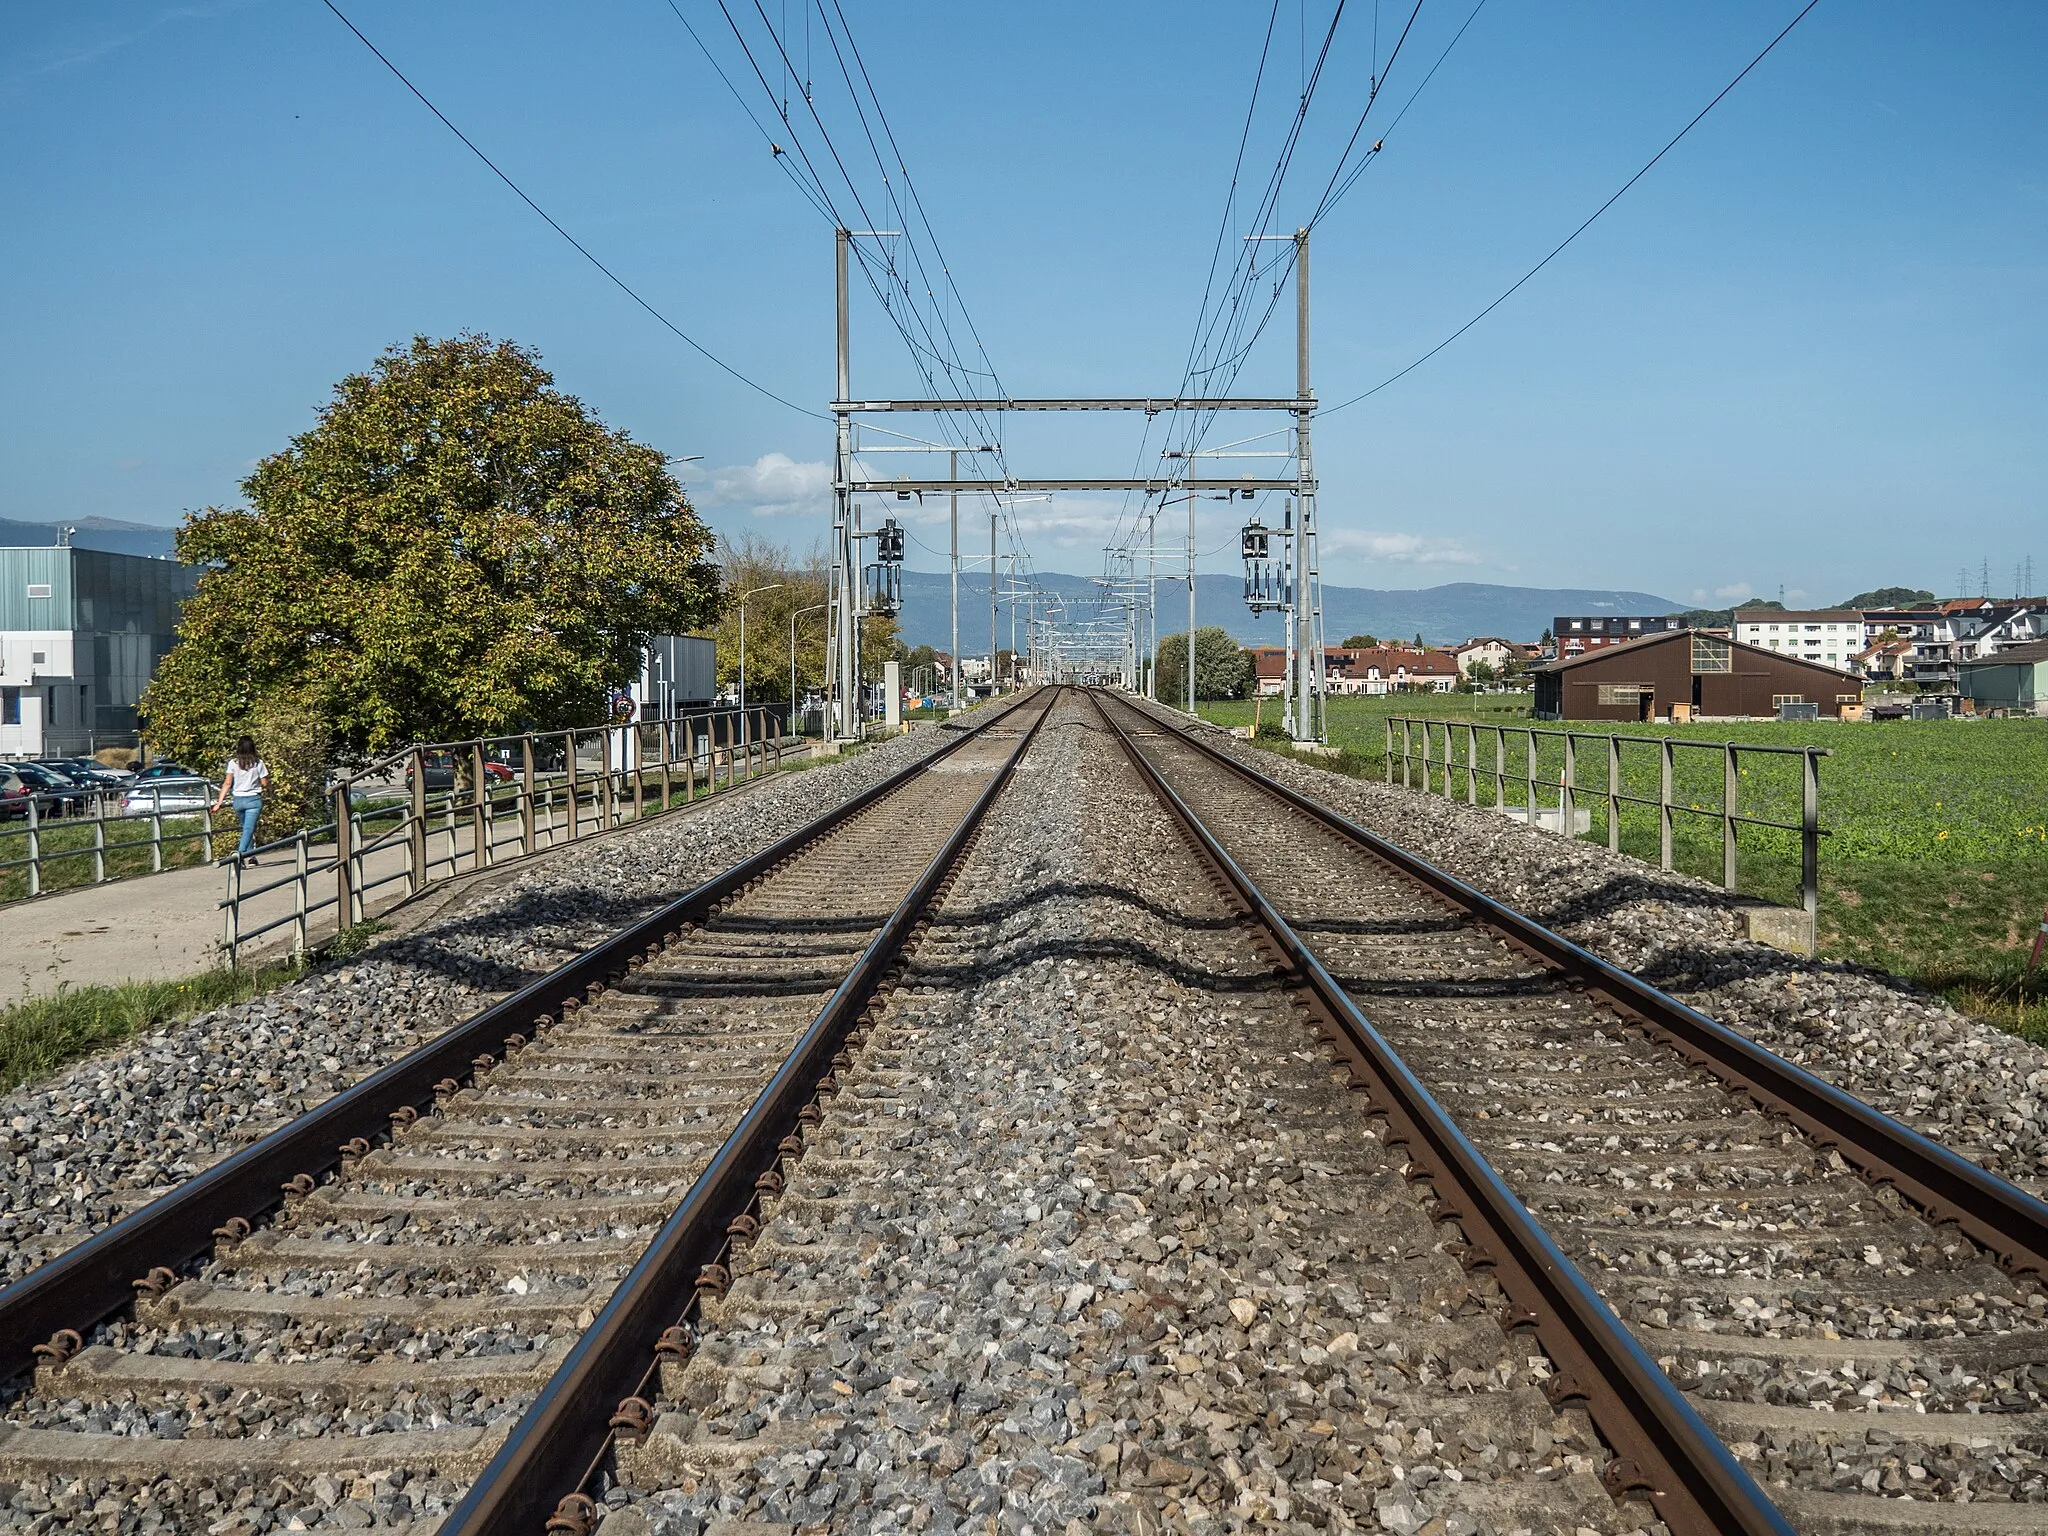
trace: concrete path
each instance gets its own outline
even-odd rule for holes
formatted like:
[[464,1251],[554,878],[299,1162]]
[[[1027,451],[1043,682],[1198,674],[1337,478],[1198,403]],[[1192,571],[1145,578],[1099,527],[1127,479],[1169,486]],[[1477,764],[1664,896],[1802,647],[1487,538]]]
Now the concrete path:
[[[232,877],[227,869],[209,864],[73,888],[0,907],[0,1007],[72,986],[183,979],[222,963],[226,928],[221,905]],[[276,883],[279,888],[245,896],[239,917],[243,935],[292,916],[298,900],[294,855],[286,849],[241,872],[245,893]],[[465,819],[456,827],[437,826],[427,837],[428,895],[441,891],[451,880],[479,873],[471,824]],[[401,843],[371,852],[363,859],[365,884],[374,885],[365,915],[380,916],[407,902],[409,851]],[[590,805],[581,811],[582,837],[572,843],[562,809],[537,817],[535,860],[633,824],[631,799],[621,795],[612,829],[597,829]],[[309,845],[307,906],[334,898],[333,844]],[[289,952],[295,928],[288,920],[242,946],[243,964]],[[499,846],[482,870],[504,869],[519,861],[517,822],[505,817],[490,829]],[[335,933],[333,906],[308,918],[308,941],[315,946]],[[728,786],[696,803],[710,803],[774,774]],[[688,814],[682,806],[667,814]]]

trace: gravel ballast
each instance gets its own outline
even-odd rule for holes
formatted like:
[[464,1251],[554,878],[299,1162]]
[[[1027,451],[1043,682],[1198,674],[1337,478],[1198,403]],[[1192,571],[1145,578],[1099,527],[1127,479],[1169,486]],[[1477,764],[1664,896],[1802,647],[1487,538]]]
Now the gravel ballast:
[[1907,983],[1859,967],[1805,959],[1743,937],[1739,902],[1717,887],[1681,874],[1668,874],[1598,846],[1534,829],[1485,808],[1472,808],[1395,785],[1355,779],[1256,748],[1208,726],[1202,738],[1657,986],[1991,1170],[2035,1188],[2048,1178],[2048,1051],[1974,1020]]
[[1489,1281],[1464,1273],[1290,998],[1084,708],[1057,711],[818,1128],[687,1366],[664,1373],[663,1418],[610,1493],[602,1536],[698,1536],[705,1532],[1148,1532],[1280,1528],[1448,1533],[1632,1531],[1641,1510],[1617,1508],[1598,1480],[1606,1453],[1584,1419],[1549,1407],[1541,1354],[1501,1333]]
[[0,1281],[12,1280],[567,959],[575,953],[948,742],[956,732],[927,725],[837,763],[771,778],[729,796],[544,857],[480,886],[425,926],[258,998],[174,1024],[4,1096],[0,1109]]

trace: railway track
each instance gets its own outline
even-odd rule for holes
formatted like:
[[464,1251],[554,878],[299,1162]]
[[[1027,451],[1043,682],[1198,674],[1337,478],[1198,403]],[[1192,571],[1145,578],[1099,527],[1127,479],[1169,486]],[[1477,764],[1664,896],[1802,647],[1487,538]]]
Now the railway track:
[[1552,1397],[1585,1405],[1611,1448],[1609,1487],[1649,1492],[1673,1529],[1984,1532],[2048,1529],[2048,1295],[2041,1287],[2048,1207],[1295,794],[1149,710],[1097,696],[1134,759],[1314,992],[1333,1042],[1474,1266],[1489,1269],[1557,1366]]
[[0,1291],[0,1358],[19,1373],[0,1432],[0,1479],[62,1491],[41,1510],[17,1497],[7,1515],[14,1525],[245,1532],[328,1523],[577,1533],[591,1529],[598,1508],[579,1493],[607,1458],[614,1431],[631,1437],[662,1354],[681,1350],[696,1297],[722,1288],[721,1256],[796,1155],[897,963],[1057,696],[1027,695],[942,750]]

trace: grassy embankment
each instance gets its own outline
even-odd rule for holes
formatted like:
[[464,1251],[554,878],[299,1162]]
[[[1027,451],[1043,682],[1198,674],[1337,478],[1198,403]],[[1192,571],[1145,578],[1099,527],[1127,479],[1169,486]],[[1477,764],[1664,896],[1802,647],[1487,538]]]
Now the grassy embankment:
[[[2030,976],[2024,964],[2048,895],[2048,719],[1845,724],[1754,722],[1671,727],[1579,723],[1580,735],[1823,746],[1831,753],[1821,768],[1820,945],[1823,956],[1888,969],[1945,995],[1961,1010],[2048,1044],[2048,962]],[[1331,705],[1331,738],[1344,772],[1382,778],[1385,719],[1393,715],[1479,721],[1480,800],[1494,799],[1492,724],[1528,724],[1527,695],[1342,698]],[[1674,829],[1674,862],[1681,870],[1719,882],[1722,761],[1715,752],[1679,750],[1674,799],[1710,815],[1681,814]],[[1739,884],[1748,893],[1793,905],[1799,900],[1797,835],[1744,827],[1740,835]],[[1746,814],[1797,822],[1799,806],[1798,758],[1757,755],[1744,758],[1737,809]],[[1591,842],[1606,842],[1607,755],[1603,740],[1581,741],[1576,774],[1578,805],[1592,812]],[[1658,856],[1657,811],[1624,805],[1620,821],[1622,850],[1654,862]],[[1623,745],[1623,791],[1655,800],[1660,768],[1654,747]],[[1204,716],[1226,726],[1251,723],[1252,703],[1204,704]],[[1509,737],[1507,800],[1521,803],[1525,748]],[[1546,739],[1539,753],[1539,777],[1555,782],[1564,757],[1561,742]],[[1458,731],[1455,791],[1465,795],[1466,736]],[[1438,794],[1444,788],[1439,768],[1430,777]]]

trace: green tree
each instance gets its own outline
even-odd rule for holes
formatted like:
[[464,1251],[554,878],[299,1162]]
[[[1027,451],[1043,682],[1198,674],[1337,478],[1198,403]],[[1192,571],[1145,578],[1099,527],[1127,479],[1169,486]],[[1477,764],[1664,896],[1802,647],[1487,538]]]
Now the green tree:
[[1920,604],[1930,604],[1936,601],[1935,594],[1930,591],[1899,586],[1891,586],[1860,593],[1845,600],[1837,606],[1848,609],[1885,608],[1905,608]]
[[607,692],[636,676],[647,637],[701,625],[714,614],[719,590],[709,534],[668,472],[663,454],[607,427],[576,398],[559,391],[533,351],[473,334],[391,347],[365,372],[342,379],[311,429],[259,464],[242,484],[248,508],[211,508],[188,519],[177,535],[178,557],[204,571],[143,708],[157,750],[196,762],[219,761],[234,735],[282,695],[324,720],[336,753],[359,758],[411,742],[590,723],[601,716]]
[[[1222,627],[1199,627],[1195,632],[1195,678],[1197,699],[1214,700],[1245,698],[1249,694],[1255,671],[1252,658]],[[1186,662],[1188,645],[1186,632],[1160,637],[1156,696],[1165,703],[1185,702],[1187,694]]]
[[1342,643],[1343,648],[1350,649],[1367,649],[1377,647],[1380,643],[1377,637],[1370,634],[1355,634],[1346,638]]
[[[797,686],[800,692],[822,686],[828,642],[827,611],[827,565],[822,549],[814,548],[800,561],[788,550],[749,531],[734,539],[721,541],[720,572],[725,598],[712,633],[717,645],[717,682],[723,690],[737,687],[741,659],[739,597],[753,591],[745,606],[746,694],[750,701],[786,700],[789,695],[791,618],[796,617]],[[871,644],[875,637],[868,631],[863,639]]]

